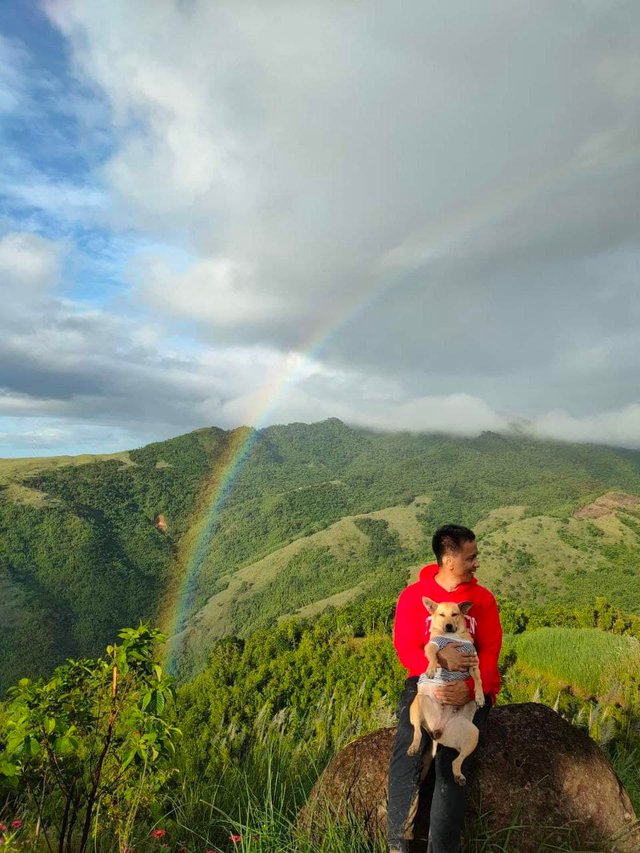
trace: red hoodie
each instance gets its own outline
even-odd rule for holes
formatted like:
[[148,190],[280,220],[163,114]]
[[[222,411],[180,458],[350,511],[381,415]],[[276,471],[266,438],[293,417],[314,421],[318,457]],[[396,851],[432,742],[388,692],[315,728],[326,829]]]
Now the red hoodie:
[[[430,640],[431,617],[422,600],[424,595],[437,602],[453,601],[459,603],[469,600],[473,602],[473,606],[465,617],[467,627],[477,651],[484,692],[490,695],[493,702],[500,689],[500,677],[497,664],[502,640],[502,632],[496,600],[490,591],[479,584],[474,576],[470,582],[459,584],[453,592],[448,592],[436,582],[435,576],[439,569],[437,563],[422,567],[418,582],[407,586],[398,599],[394,628],[394,645],[401,663],[407,668],[409,676],[420,676],[429,666],[423,649]],[[469,677],[468,682],[471,699],[474,695],[473,681]]]

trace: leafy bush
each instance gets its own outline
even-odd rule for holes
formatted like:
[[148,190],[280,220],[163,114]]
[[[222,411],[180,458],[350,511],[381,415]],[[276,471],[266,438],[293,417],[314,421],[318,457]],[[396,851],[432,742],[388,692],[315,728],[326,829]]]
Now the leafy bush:
[[108,647],[106,657],[96,660],[71,660],[56,670],[48,682],[23,679],[10,692],[10,700],[0,736],[0,776],[6,788],[25,793],[34,821],[36,839],[42,832],[48,847],[55,843],[60,851],[86,851],[91,838],[108,832],[118,838],[121,849],[125,849],[138,810],[148,805],[168,777],[178,731],[166,718],[167,705],[173,701],[173,686],[155,660],[155,650],[162,634],[143,626],[120,632],[121,644]]

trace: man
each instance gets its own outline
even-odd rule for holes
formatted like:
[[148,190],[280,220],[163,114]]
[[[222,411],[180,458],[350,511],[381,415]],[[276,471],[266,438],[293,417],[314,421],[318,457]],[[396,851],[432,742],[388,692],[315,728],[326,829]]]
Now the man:
[[[431,618],[422,601],[423,595],[435,601],[472,601],[473,605],[465,619],[478,655],[463,654],[453,643],[438,653],[439,665],[450,671],[462,671],[479,664],[485,698],[485,707],[476,711],[474,722],[482,733],[488,712],[500,688],[498,664],[502,633],[496,601],[490,591],[479,585],[474,575],[479,565],[475,534],[468,528],[456,525],[444,525],[434,533],[432,544],[437,563],[423,567],[417,582],[407,586],[398,599],[394,629],[394,643],[400,662],[409,670],[398,708],[398,725],[389,768],[388,812],[388,839],[390,853],[407,853],[406,838],[411,836],[411,827],[416,811],[423,763],[431,760],[431,740],[425,732],[418,756],[406,755],[413,736],[413,728],[409,719],[409,707],[416,694],[418,678],[429,666],[423,649],[429,640]],[[466,803],[465,788],[455,783],[451,766],[457,754],[455,750],[440,746],[435,757],[436,779],[430,814],[429,853],[458,853]],[[438,697],[443,703],[461,707],[474,698],[473,679],[452,681],[439,688]]]

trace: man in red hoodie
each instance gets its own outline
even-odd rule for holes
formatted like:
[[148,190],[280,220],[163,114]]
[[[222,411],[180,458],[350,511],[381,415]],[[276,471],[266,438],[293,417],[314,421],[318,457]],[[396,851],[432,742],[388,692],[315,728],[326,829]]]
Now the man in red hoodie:
[[[474,576],[479,564],[475,534],[470,529],[456,525],[444,525],[433,535],[432,546],[437,562],[422,568],[418,581],[406,587],[398,599],[394,629],[394,643],[400,662],[409,670],[398,708],[398,725],[389,768],[388,812],[388,840],[390,853],[406,853],[416,808],[423,764],[431,759],[431,739],[423,732],[422,748],[416,757],[406,754],[413,737],[413,728],[409,719],[409,707],[416,694],[418,678],[429,666],[423,649],[429,641],[431,617],[421,598],[427,597],[437,602],[452,601],[472,601],[473,605],[465,618],[478,655],[464,655],[453,643],[437,654],[442,669],[461,672],[478,663],[485,695],[485,707],[476,711],[474,722],[482,732],[490,708],[500,688],[498,664],[502,633],[496,601],[491,592],[478,584]],[[435,757],[436,778],[430,814],[429,853],[459,853],[466,804],[465,789],[455,783],[451,766],[457,754],[455,750],[440,746]],[[461,707],[474,698],[473,679],[452,681],[439,688],[438,697],[443,703]]]

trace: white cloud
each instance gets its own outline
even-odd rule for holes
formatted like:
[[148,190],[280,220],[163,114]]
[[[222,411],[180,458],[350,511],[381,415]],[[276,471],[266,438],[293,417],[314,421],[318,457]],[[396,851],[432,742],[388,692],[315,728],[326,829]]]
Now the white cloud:
[[485,401],[468,394],[452,394],[445,396],[425,397],[404,401],[362,422],[357,416],[355,421],[387,431],[406,430],[414,432],[440,432],[465,436],[473,436],[487,430],[502,431],[509,428],[509,420],[493,411]]
[[10,299],[22,302],[26,299],[41,297],[54,288],[59,279],[65,247],[59,243],[41,237],[35,234],[15,232],[4,235],[0,240],[0,288],[4,299]]
[[261,293],[255,279],[255,271],[251,266],[225,258],[203,260],[193,263],[181,272],[162,259],[142,256],[136,260],[134,276],[138,281],[138,290],[142,298],[155,308],[176,317],[182,317],[215,327],[234,327],[268,322],[283,315],[287,309],[285,303],[267,293]]
[[[446,287],[471,315],[486,311],[487,340],[492,338],[511,310],[517,313],[522,269],[539,278],[552,274],[566,301],[583,300],[572,323],[592,310],[592,299],[580,278],[580,262],[597,251],[609,252],[637,237],[637,113],[632,92],[621,101],[619,87],[631,60],[629,9],[581,5],[570,17],[556,6],[536,11],[506,2],[450,8],[440,4],[408,3],[400,17],[393,3],[379,3],[371,10],[352,4],[282,3],[275,15],[269,5],[203,2],[132,5],[122,1],[109,4],[51,3],[49,12],[74,47],[78,67],[102,89],[113,110],[115,147],[103,173],[118,203],[118,220],[184,243],[197,259],[171,286],[166,275],[143,288],[151,304],[176,317],[191,316],[202,289],[202,321],[245,335],[245,323],[260,328],[259,339],[287,349],[326,325],[332,315],[366,304],[375,288],[403,304],[407,357],[413,360],[425,349],[419,342],[426,314],[430,339],[443,340],[430,308],[433,287]],[[337,341],[330,355],[379,367],[393,359],[398,330],[384,311],[360,312],[356,334]],[[530,362],[563,345],[555,328],[543,348],[533,340],[528,356]],[[279,322],[275,315],[284,305],[297,324]],[[379,341],[375,352],[358,344],[375,334]],[[409,282],[384,260],[402,261]],[[230,309],[211,303],[222,293]],[[243,284],[226,286],[230,273]],[[536,313],[544,321],[544,298]]]
[[0,389],[0,416],[19,417],[33,417],[37,418],[47,415],[54,416],[58,414],[64,416],[64,406],[58,401],[39,399],[23,392],[10,392],[4,389]]
[[[58,416],[72,421],[175,432],[209,423],[337,417],[380,429],[441,430],[464,434],[507,427],[506,410],[531,417],[534,430],[632,441],[631,410],[637,403],[639,217],[637,60],[632,35],[639,10],[629,3],[548,4],[541,9],[501,0],[488,4],[422,2],[372,4],[285,2],[275,4],[168,0],[146,3],[57,0],[44,5],[68,44],[74,63],[50,89],[42,124],[53,141],[50,160],[80,168],[47,173],[47,156],[37,165],[15,149],[5,160],[9,201],[70,235],[67,245],[13,229],[0,243],[0,284],[12,297],[0,330],[0,410]],[[35,56],[0,41],[16,62],[0,76],[0,107],[24,117],[47,87]],[[102,305],[57,298],[63,260],[67,277],[79,272],[76,291]],[[117,279],[122,295],[112,304],[96,297],[105,280]],[[96,279],[87,284],[87,256],[101,255],[90,268]],[[114,234],[91,232],[97,222]]]
[[588,442],[636,449],[640,448],[640,403],[635,403],[618,410],[598,413],[582,417],[575,417],[562,410],[553,411],[537,418],[527,426],[527,431],[538,437],[558,439],[575,442]]

